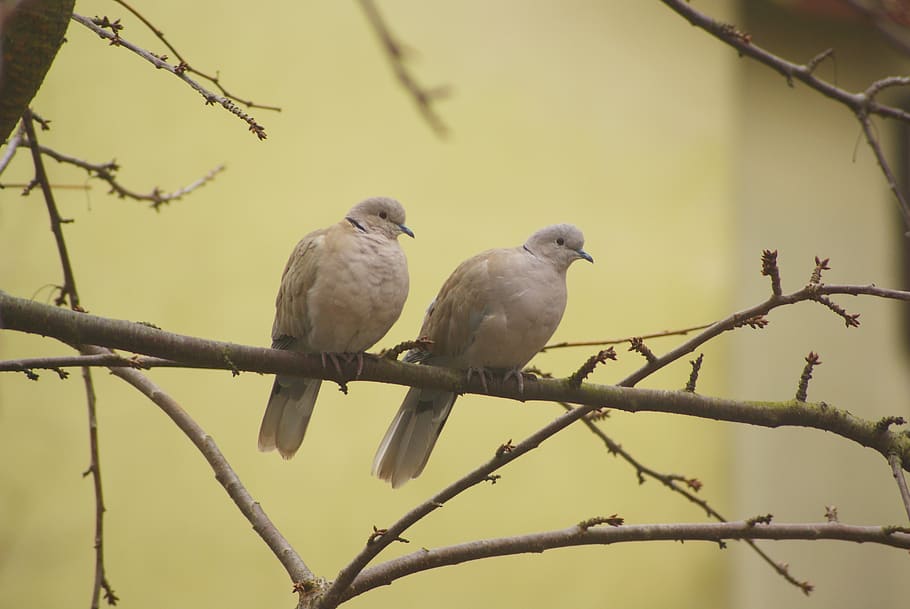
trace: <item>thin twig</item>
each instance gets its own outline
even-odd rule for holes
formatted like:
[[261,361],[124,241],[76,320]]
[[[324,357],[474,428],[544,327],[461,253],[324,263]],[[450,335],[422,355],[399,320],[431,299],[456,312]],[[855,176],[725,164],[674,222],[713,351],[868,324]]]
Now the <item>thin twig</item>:
[[95,524],[95,573],[91,605],[91,609],[98,609],[100,600],[99,595],[103,589],[104,598],[109,605],[116,605],[119,600],[107,578],[104,562],[104,539],[103,535],[104,525],[103,517],[106,510],[103,497],[103,490],[100,466],[100,455],[97,420],[97,400],[90,368],[82,367],[82,374],[87,397],[90,447],[90,464],[84,475],[92,474],[94,492],[96,499]]
[[[63,304],[69,299],[70,306],[75,309],[80,308],[78,294],[66,244],[62,232],[63,221],[59,213],[40,153],[36,148],[32,147],[31,152],[36,174],[35,178],[41,188],[46,204],[51,224],[51,228],[56,243],[64,277],[64,282],[59,295],[55,302],[58,306]],[[33,116],[30,109],[26,109],[22,121],[28,141],[37,144],[37,138],[33,122]]]
[[[421,550],[364,570],[339,600],[343,602],[379,586],[387,585],[404,576],[434,568],[487,558],[545,551],[551,549],[587,545],[605,545],[628,542],[661,541],[708,541],[772,539],[809,540],[825,539],[861,543],[874,543],[902,549],[910,549],[910,535],[904,530],[888,530],[879,526],[848,525],[837,522],[795,524],[777,523],[755,526],[740,522],[625,525],[614,527],[594,527],[586,529],[576,526],[565,529],[511,537],[479,540],[445,547]],[[811,584],[807,584],[806,594],[811,590]]]
[[609,339],[590,341],[578,341],[554,343],[546,346],[540,350],[541,353],[552,349],[574,347],[602,346],[613,345],[629,342],[634,338],[639,338],[644,340],[648,339],[682,335],[687,335],[692,332],[702,330],[711,326],[713,324],[704,324],[697,326],[675,330],[669,330],[648,334],[644,334],[614,339]]
[[380,42],[387,58],[399,82],[412,98],[426,121],[438,136],[445,136],[448,130],[445,124],[435,111],[434,102],[449,95],[449,87],[438,87],[434,89],[424,89],[417,81],[405,65],[405,54],[400,43],[393,35],[381,15],[373,0],[359,0],[360,4]]
[[[92,163],[57,151],[39,144],[38,148],[42,154],[49,157],[58,162],[75,166],[87,171],[91,177],[95,177],[107,183],[110,188],[109,192],[121,198],[127,198],[139,201],[146,201],[152,203],[152,208],[158,211],[161,206],[178,200],[211,181],[220,173],[226,169],[224,164],[216,166],[206,174],[193,182],[170,193],[163,192],[160,188],[156,187],[148,194],[143,194],[129,189],[120,184],[114,175],[121,167],[114,161],[103,163]],[[23,145],[31,146],[30,142],[26,141]]]
[[[104,540],[103,529],[105,508],[103,498],[97,426],[96,397],[90,367],[83,367],[82,372],[87,400],[87,411],[89,423],[90,464],[87,472],[92,474],[95,499],[95,573],[92,591],[91,609],[99,608],[101,591],[103,590],[105,600],[111,605],[115,605],[118,599],[107,578],[104,561]],[[56,300],[58,306],[63,304],[68,300],[71,308],[76,311],[80,311],[81,307],[74,274],[62,230],[63,221],[56,205],[41,154],[37,148],[38,142],[34,124],[35,118],[30,109],[26,109],[22,119],[22,127],[29,142],[35,143],[31,150],[35,171],[35,179],[40,185],[44,197],[64,276],[64,283]]]
[[891,467],[893,476],[898,486],[902,501],[909,519],[910,517],[910,492],[904,475],[901,468],[901,460],[899,455],[893,453],[888,455],[888,460]]
[[208,90],[196,81],[187,76],[181,66],[173,66],[166,61],[120,37],[117,32],[109,32],[100,26],[92,19],[73,13],[72,19],[88,28],[104,39],[111,41],[112,45],[126,48],[154,65],[157,69],[162,69],[181,79],[204,98],[206,105],[212,105],[217,104],[247,123],[249,130],[255,134],[259,140],[263,140],[267,137],[264,126],[260,124],[251,116],[242,110],[229,98],[212,92]]
[[889,188],[899,203],[907,232],[907,236],[910,236],[910,206],[907,201],[902,192],[886,158],[879,142],[872,128],[871,120],[868,114],[863,111],[857,112],[857,117],[862,127],[866,141],[872,150],[878,164],[886,179]]
[[220,75],[212,76],[192,67],[189,63],[179,52],[166,38],[163,32],[155,26],[137,10],[128,4],[123,0],[113,0],[126,9],[142,22],[174,55],[179,61],[178,67],[182,67],[184,71],[193,73],[211,82],[218,88],[225,97],[232,99],[249,107],[280,112],[282,108],[275,106],[257,104],[249,100],[244,100],[231,93],[220,83]]

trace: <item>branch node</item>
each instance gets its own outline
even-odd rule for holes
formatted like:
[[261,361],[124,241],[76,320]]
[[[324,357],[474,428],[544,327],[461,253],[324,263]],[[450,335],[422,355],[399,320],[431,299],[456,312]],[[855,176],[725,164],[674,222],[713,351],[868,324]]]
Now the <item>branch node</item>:
[[513,444],[511,438],[504,443],[499,446],[495,452],[495,457],[500,457],[508,453],[511,453],[515,448]]
[[[382,537],[388,534],[388,529],[382,528],[377,528],[374,524],[373,531],[369,537],[367,543],[369,545],[371,545],[377,541]],[[392,540],[403,543],[410,543],[410,541],[399,536]]]
[[228,367],[231,371],[233,377],[239,376],[240,372],[239,368],[235,365],[230,356],[229,351],[225,349],[222,353],[222,357],[224,362]]
[[606,419],[610,417],[610,409],[603,407],[599,407],[586,414],[583,418],[590,422],[595,422]]
[[838,522],[838,511],[837,506],[831,505],[829,506],[825,506],[825,517],[827,522]]
[[760,515],[752,517],[746,520],[745,523],[748,527],[753,527],[759,524],[768,524],[772,523],[773,515],[769,513],[768,514]]
[[805,66],[806,71],[810,74],[812,74],[821,62],[830,57],[833,63],[834,61],[836,67],[834,52],[835,54],[834,48],[829,48],[819,53],[807,62]]
[[606,524],[613,527],[618,527],[624,524],[624,518],[620,517],[615,513],[610,516],[604,517],[603,516],[595,517],[579,522],[577,526],[583,531],[586,531],[590,528],[599,525]]
[[763,329],[769,325],[769,321],[765,315],[757,315],[750,317],[741,319],[737,319],[732,327],[737,328],[748,326],[752,329]]

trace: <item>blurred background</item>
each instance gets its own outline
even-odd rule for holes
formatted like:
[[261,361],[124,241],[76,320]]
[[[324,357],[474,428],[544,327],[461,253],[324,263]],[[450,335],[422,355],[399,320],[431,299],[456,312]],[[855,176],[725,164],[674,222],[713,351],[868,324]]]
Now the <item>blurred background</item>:
[[[52,183],[81,187],[56,191],[83,304],[92,314],[152,323],[171,331],[254,345],[268,345],[276,290],[288,254],[301,235],[339,220],[350,206],[369,195],[395,196],[404,203],[416,240],[402,240],[411,268],[411,292],[402,317],[377,348],[415,337],[426,306],[455,264],[485,248],[520,244],[541,225],[570,221],[583,229],[596,263],[569,270],[569,305],[554,342],[617,338],[707,323],[767,298],[769,281],[759,275],[762,248],[778,249],[785,292],[804,286],[818,256],[832,258],[827,283],[868,283],[901,288],[902,230],[894,202],[851,113],[746,59],[655,2],[429,2],[386,0],[378,4],[423,86],[450,85],[453,96],[435,105],[450,134],[437,138],[399,85],[357,2],[227,4],[160,0],[137,6],[197,69],[216,72],[233,93],[283,111],[249,110],[269,133],[263,143],[221,108],[209,107],[183,83],[74,23],[32,107],[53,126],[38,137],[48,147],[94,162],[118,160],[120,183],[140,192],[178,190],[224,162],[227,170],[195,193],[156,212],[144,204],[107,196],[105,184],[48,160]],[[374,451],[405,392],[396,386],[352,382],[347,398],[326,384],[302,450],[292,462],[256,451],[256,435],[272,379],[217,371],[153,370],[149,374],[211,434],[256,499],[316,573],[331,580],[371,534],[479,464],[507,439],[519,441],[560,414],[558,405],[461,397],[423,476],[396,491],[368,475]],[[574,549],[478,562],[419,574],[350,601],[349,607],[554,607],[903,607],[907,555],[885,548],[830,542],[779,542],[762,546],[817,590],[807,599],[743,545],[648,543]],[[217,484],[204,460],[160,410],[100,369],[96,377],[105,497],[107,575],[124,607],[294,605],[287,575]],[[777,521],[820,521],[831,504],[849,524],[892,524],[906,521],[888,466],[877,454],[817,430],[755,429],[676,416],[613,412],[601,427],[648,467],[702,480],[701,496],[731,520],[772,512]],[[65,382],[46,372],[37,383],[12,373],[0,377],[0,606],[87,605],[92,581],[94,497],[89,478],[84,388],[76,372]],[[848,331],[840,318],[811,303],[774,311],[768,329],[724,335],[706,347],[699,392],[755,400],[790,400],[809,350],[822,355],[808,394],[868,419],[909,414],[905,307],[872,299],[839,299],[863,324]],[[618,513],[629,523],[705,521],[704,511],[651,481],[643,484],[586,429],[575,425],[503,471],[500,483],[473,488],[413,528],[381,558],[474,539],[561,528],[594,516]],[[837,60],[820,64],[818,75],[852,91],[908,68],[907,57],[874,24],[842,3],[709,0],[696,7],[749,33],[756,43],[798,63],[834,46]],[[49,303],[61,273],[41,194],[0,190],[0,289]],[[124,19],[123,38],[160,54],[166,51],[148,30],[112,1],[84,0],[76,13]],[[54,340],[3,332],[2,359],[71,353]],[[559,376],[570,374],[596,349],[550,350],[532,363]],[[621,348],[619,361],[597,369],[591,381],[612,384],[641,365],[640,357]],[[643,384],[672,390],[684,386],[690,367],[682,360]],[[2,183],[28,182],[34,175],[28,155],[19,154]],[[900,172],[896,126],[879,123],[879,133]],[[649,341],[658,354],[685,339]]]

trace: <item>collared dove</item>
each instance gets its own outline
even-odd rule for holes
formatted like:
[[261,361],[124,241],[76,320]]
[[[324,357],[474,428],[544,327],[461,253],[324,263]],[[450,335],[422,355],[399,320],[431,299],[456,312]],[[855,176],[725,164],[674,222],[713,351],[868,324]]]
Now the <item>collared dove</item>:
[[[401,234],[415,236],[405,224],[405,211],[399,202],[390,198],[377,197],[367,199],[354,206],[340,222],[308,234],[297,244],[285,267],[276,301],[276,312],[272,332],[272,348],[308,353],[319,353],[330,358],[339,369],[337,354],[357,355],[360,373],[363,352],[383,337],[400,315],[408,293],[409,283],[406,259],[396,238]],[[322,380],[286,375],[277,375],[257,437],[260,451],[278,450],[285,459],[291,458],[301,446],[316,400]]]
[[[419,336],[432,340],[427,350],[411,350],[403,361],[457,368],[484,376],[487,368],[508,371],[506,378],[514,375],[522,388],[521,369],[546,343],[557,328],[566,307],[566,272],[572,262],[581,258],[593,263],[593,258],[583,250],[584,240],[581,230],[570,224],[558,224],[538,230],[521,247],[488,250],[461,263],[446,281],[427,311]],[[411,388],[378,448],[372,468],[373,474],[397,488],[422,472],[456,398],[454,393],[441,390]]]

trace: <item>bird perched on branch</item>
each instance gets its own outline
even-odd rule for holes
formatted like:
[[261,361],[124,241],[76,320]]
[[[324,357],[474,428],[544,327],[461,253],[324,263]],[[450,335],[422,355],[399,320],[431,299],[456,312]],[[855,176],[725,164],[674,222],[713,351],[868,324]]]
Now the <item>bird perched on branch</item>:
[[[488,369],[506,371],[505,380],[514,375],[520,391],[523,387],[522,369],[550,338],[558,326],[566,306],[566,272],[573,261],[581,259],[593,262],[593,258],[583,250],[584,240],[581,230],[570,224],[558,224],[538,230],[521,247],[488,250],[461,263],[446,281],[427,311],[419,336],[428,339],[428,348],[409,351],[403,361],[464,369],[468,375],[479,374],[485,384]],[[456,398],[456,394],[444,390],[411,388],[378,448],[373,465],[372,473],[397,488],[422,472]]]
[[[276,301],[276,312],[272,332],[272,348],[322,355],[324,366],[327,357],[342,376],[339,356],[349,362],[356,358],[358,363],[357,376],[362,370],[363,352],[383,337],[400,315],[408,293],[409,281],[406,259],[397,239],[400,234],[415,236],[405,224],[405,210],[399,202],[390,198],[376,197],[364,200],[353,207],[339,223],[307,234],[297,245],[285,267]],[[262,452],[277,449],[284,459],[290,459],[300,447],[313,411],[322,380],[281,374],[276,377],[259,432],[258,447]]]

